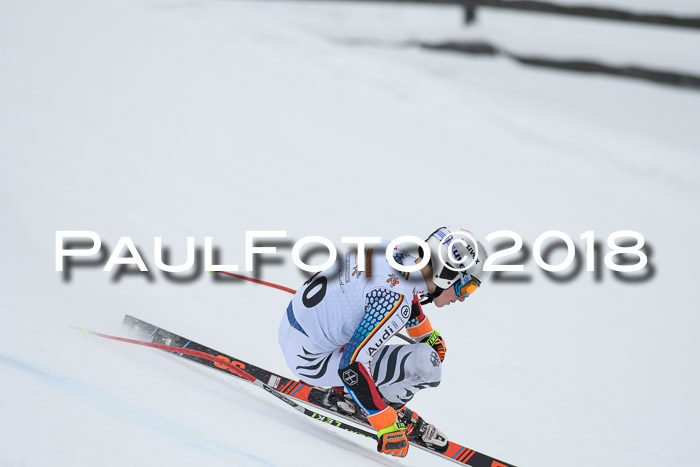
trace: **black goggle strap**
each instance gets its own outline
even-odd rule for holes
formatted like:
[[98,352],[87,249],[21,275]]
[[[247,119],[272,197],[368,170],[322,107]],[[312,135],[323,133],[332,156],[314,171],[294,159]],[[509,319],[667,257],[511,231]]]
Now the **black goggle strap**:
[[441,288],[436,286],[436,288],[434,292],[423,295],[421,301],[420,300],[421,305],[425,305],[434,302],[432,301],[440,295],[445,290]]

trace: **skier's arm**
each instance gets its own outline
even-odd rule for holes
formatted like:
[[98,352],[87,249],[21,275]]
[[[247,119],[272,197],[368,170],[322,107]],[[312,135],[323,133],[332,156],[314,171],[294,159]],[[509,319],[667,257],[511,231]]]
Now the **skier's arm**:
[[410,318],[406,325],[407,334],[415,340],[418,340],[425,336],[429,335],[433,330],[429,320],[424,314],[419,300],[417,296],[414,296],[412,305]]
[[416,343],[425,343],[431,346],[437,353],[441,361],[445,359],[446,351],[444,340],[437,331],[433,329],[428,318],[424,314],[417,296],[415,296],[412,304],[411,317],[406,326],[407,333]]
[[368,363],[377,352],[382,345],[401,329],[402,325],[401,320],[391,318],[398,312],[405,299],[404,295],[381,288],[370,291],[367,295],[365,302],[365,314],[355,331],[349,343],[345,346],[339,365],[339,374],[350,394],[364,412],[368,415],[368,419],[374,428],[380,431],[396,423],[396,413],[394,409],[386,404],[379,393],[375,383],[367,369]]

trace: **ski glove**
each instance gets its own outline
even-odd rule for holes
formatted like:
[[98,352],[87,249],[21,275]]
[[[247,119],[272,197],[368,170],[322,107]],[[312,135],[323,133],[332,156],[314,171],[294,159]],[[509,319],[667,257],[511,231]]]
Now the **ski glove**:
[[377,451],[389,455],[400,457],[406,457],[408,450],[408,440],[406,435],[405,426],[401,423],[394,423],[394,424],[384,429],[378,431],[377,435],[378,439]]
[[446,347],[443,339],[437,331],[433,330],[430,334],[419,342],[424,343],[432,347],[438,355],[441,362],[445,360],[444,359],[446,354]]

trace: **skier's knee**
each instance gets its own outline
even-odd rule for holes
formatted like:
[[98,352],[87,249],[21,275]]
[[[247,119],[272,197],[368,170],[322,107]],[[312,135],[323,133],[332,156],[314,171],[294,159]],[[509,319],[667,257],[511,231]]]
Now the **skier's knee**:
[[416,370],[420,379],[431,386],[435,387],[439,385],[441,380],[441,362],[437,353],[433,348],[426,344],[415,344],[415,349],[412,353],[412,358],[415,364],[414,367]]

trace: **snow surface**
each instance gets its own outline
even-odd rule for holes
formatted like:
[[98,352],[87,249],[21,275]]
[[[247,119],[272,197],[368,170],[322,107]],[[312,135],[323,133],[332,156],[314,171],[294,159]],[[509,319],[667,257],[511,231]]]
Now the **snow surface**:
[[[631,229],[643,233],[652,248],[653,279],[639,284],[622,283],[605,269],[599,282],[585,271],[566,283],[551,282],[530,259],[525,266],[533,281],[525,284],[492,283],[467,303],[426,312],[449,346],[442,385],[417,395],[413,407],[457,441],[520,466],[696,466],[700,400],[698,383],[697,238],[700,195],[700,93],[623,79],[523,68],[505,60],[431,52],[392,44],[423,38],[447,39],[461,26],[459,9],[423,6],[140,0],[4,0],[0,5],[0,205],[2,235],[0,281],[0,466],[278,465],[447,465],[444,461],[414,449],[405,460],[375,455],[373,443],[309,420],[251,386],[195,369],[155,351],[81,335],[71,325],[119,334],[122,315],[132,314],[225,352],[289,375],[276,342],[276,329],[290,296],[282,292],[241,282],[215,282],[208,273],[184,285],[170,282],[154,267],[152,237],[162,235],[176,262],[184,260],[185,236],[213,236],[225,262],[243,265],[245,230],[287,230],[291,239],[320,234],[339,244],[341,235],[423,236],[444,223],[463,225],[482,235],[502,228],[517,231],[530,246],[538,235],[553,228],[569,233],[583,252],[581,233],[592,229],[601,242],[613,231]],[[645,58],[658,39],[633,26],[618,26],[635,38],[624,47],[594,33],[614,26],[587,22],[593,33],[562,38],[562,44],[532,32],[511,13],[495,13],[476,30],[492,39],[552,53],[570,43],[613,60]],[[111,253],[120,236],[132,236],[154,273],[114,276],[97,268],[74,268],[70,282],[54,269],[55,230],[95,230]],[[658,28],[669,42],[668,54],[648,54],[649,63],[668,63],[681,70],[698,70],[697,34]],[[304,279],[284,247],[280,263],[261,265],[261,278],[296,288]],[[571,20],[549,20],[552,34],[569,29]]]

